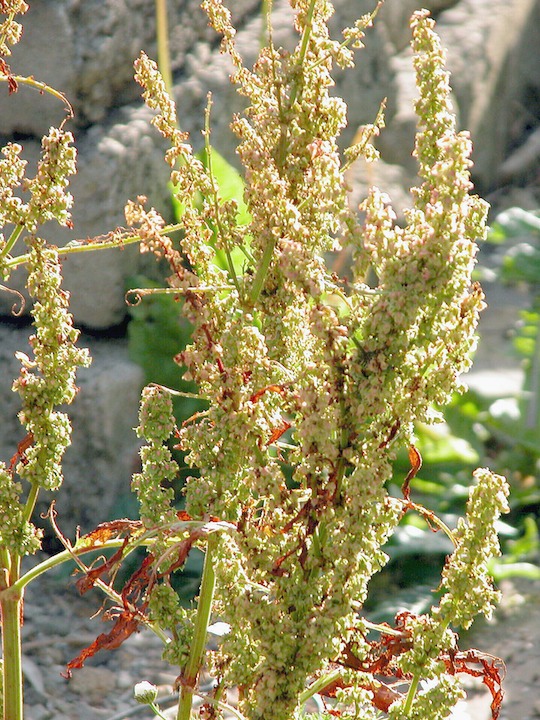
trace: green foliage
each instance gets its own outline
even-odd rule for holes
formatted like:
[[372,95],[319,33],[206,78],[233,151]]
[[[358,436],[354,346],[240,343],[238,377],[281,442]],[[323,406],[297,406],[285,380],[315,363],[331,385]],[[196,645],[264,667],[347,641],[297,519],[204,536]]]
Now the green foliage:
[[[191,335],[191,325],[183,315],[181,310],[182,300],[169,295],[153,294],[137,304],[133,304],[129,306],[130,320],[128,327],[128,343],[130,358],[144,370],[145,383],[156,383],[172,389],[193,394],[196,390],[194,383],[183,380],[183,368],[174,360],[178,353],[184,349],[188,343]],[[173,397],[173,403],[176,417],[179,423],[186,419],[202,408],[203,404],[199,400],[183,397]],[[129,286],[145,289],[158,287],[155,283],[144,276],[140,275],[128,279]]]

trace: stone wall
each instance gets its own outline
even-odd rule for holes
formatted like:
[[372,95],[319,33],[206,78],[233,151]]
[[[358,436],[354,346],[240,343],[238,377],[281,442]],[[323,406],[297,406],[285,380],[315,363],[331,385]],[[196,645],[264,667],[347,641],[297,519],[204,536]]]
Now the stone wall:
[[[30,0],[30,10],[24,19],[25,35],[9,60],[14,73],[31,74],[65,92],[75,108],[74,130],[79,152],[79,173],[71,185],[75,198],[74,231],[45,228],[44,234],[55,243],[102,233],[122,224],[125,201],[142,193],[167,217],[170,210],[162,143],[149,124],[150,115],[139,99],[139,89],[132,79],[132,62],[142,48],[155,57],[153,3],[148,0]],[[538,169],[540,154],[540,0],[427,0],[423,4],[433,12],[447,52],[460,124],[471,129],[475,145],[475,178],[481,191],[500,199],[506,188],[533,184],[521,204],[538,204]],[[137,447],[131,428],[136,424],[137,397],[142,379],[140,371],[128,361],[125,341],[84,338],[94,353],[93,369],[80,373],[81,392],[73,407],[74,444],[66,459],[66,485],[62,492],[64,508],[73,520],[87,527],[106,518],[120,495],[127,493]],[[405,204],[415,168],[411,153],[415,127],[412,99],[415,95],[407,19],[418,6],[416,0],[386,0],[354,71],[337,75],[337,91],[348,102],[350,126],[343,140],[349,142],[359,124],[372,121],[383,98],[387,96],[387,127],[378,143],[384,160],[368,177],[362,167],[355,169],[354,184],[358,198],[373,179],[388,191],[398,208]],[[242,109],[242,100],[229,82],[230,63],[219,52],[219,42],[195,0],[169,0],[172,65],[181,126],[192,134],[192,144],[199,147],[207,92],[213,92],[212,143],[230,160],[235,163],[235,141],[227,125],[232,113]],[[72,310],[78,323],[89,333],[104,335],[124,322],[127,311],[124,298],[127,279],[140,269],[137,250],[127,249],[69,258],[65,262],[66,287],[72,292]],[[8,98],[5,87],[0,87],[0,142],[15,138],[24,145],[26,156],[36,161],[41,135],[63,118],[60,103],[24,88]],[[9,318],[11,299],[0,293],[0,311],[8,324],[0,329],[0,372],[4,387],[0,391],[4,429],[0,442],[0,458],[9,459],[23,430],[7,420],[16,414],[16,398],[9,390],[9,379],[17,370],[12,351],[25,345],[28,327],[15,327]],[[233,16],[238,28],[238,48],[249,63],[255,58],[261,38],[260,0],[234,0]],[[374,7],[374,0],[335,0],[334,33]],[[290,8],[285,0],[274,1],[275,42],[290,48],[294,42]],[[11,286],[23,287],[22,271],[12,276]]]

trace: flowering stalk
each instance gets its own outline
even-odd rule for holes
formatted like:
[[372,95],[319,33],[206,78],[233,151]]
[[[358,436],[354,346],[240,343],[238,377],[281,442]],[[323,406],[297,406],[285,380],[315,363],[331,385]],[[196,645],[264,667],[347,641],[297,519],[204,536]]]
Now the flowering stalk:
[[[381,114],[341,160],[336,140],[346,121],[344,101],[330,95],[332,64],[352,65],[351,42],[357,48],[374,15],[367,16],[345,31],[345,43],[330,40],[326,23],[332,12],[331,3],[306,0],[294,3],[299,43],[291,55],[271,45],[263,48],[252,70],[245,68],[237,50],[229,12],[219,0],[206,0],[203,5],[235,67],[234,79],[250,104],[244,115],[233,120],[246,182],[245,199],[252,219],[249,226],[236,226],[237,205],[221,199],[208,169],[194,157],[186,136],[175,127],[176,108],[165,92],[155,65],[143,54],[135,65],[148,103],[158,112],[153,123],[171,143],[167,158],[184,212],[182,250],[190,265],[175,263],[171,285],[184,295],[184,311],[194,326],[191,344],[177,358],[210,406],[181,428],[178,435],[187,460],[201,473],[186,482],[186,508],[192,518],[214,516],[235,526],[237,532],[222,534],[212,549],[216,586],[213,612],[232,627],[212,661],[221,683],[241,686],[240,712],[253,720],[269,717],[284,720],[295,717],[309,677],[332,675],[331,662],[354,645],[367,654],[366,632],[356,613],[367,597],[369,579],[388,559],[381,549],[413,502],[389,497],[386,488],[397,446],[411,442],[413,423],[430,417],[432,404],[444,404],[459,386],[458,375],[468,369],[478,315],[484,304],[480,288],[470,283],[477,240],[485,235],[486,204],[470,193],[468,136],[456,132],[442,50],[426,13],[416,13],[413,23],[417,75],[419,128],[415,152],[422,184],[415,189],[405,228],[398,227],[387,197],[374,187],[363,205],[366,220],[362,229],[348,207],[344,171],[357,156],[377,157],[368,140],[384,125]],[[395,706],[402,717],[438,717],[432,695],[417,694],[420,678],[433,677],[427,658],[444,671],[441,656],[454,642],[448,625],[458,619],[452,600],[426,618],[408,618],[397,631],[419,654],[415,663],[403,656],[411,691]],[[324,263],[325,252],[351,247],[355,274],[350,283],[333,277]],[[467,536],[479,551],[463,560],[460,577],[495,551],[479,535]],[[244,272],[218,269],[215,252],[245,250]],[[440,708],[452,706],[459,694],[459,687],[439,672]],[[464,618],[486,610],[461,588]],[[363,281],[370,265],[378,273],[378,288],[373,292]],[[355,703],[366,697],[365,687],[350,679],[349,701],[357,691]],[[505,480],[486,472],[481,478],[505,494]],[[458,590],[449,569],[449,599]],[[290,440],[281,444],[280,437],[291,430]],[[423,635],[434,638],[428,649]]]
[[215,586],[215,578],[213,553],[216,546],[216,537],[212,536],[208,538],[198,603],[198,608],[193,637],[189,658],[183,673],[177,716],[177,720],[190,720],[193,697],[193,691],[196,685],[202,663],[207,641],[208,628],[210,620]]
[[[239,224],[239,202],[222,198],[213,174],[208,117],[205,126],[206,163],[194,155],[155,63],[142,53],[135,65],[146,103],[157,112],[152,122],[171,145],[165,157],[183,214],[181,248],[168,236],[173,229],[140,197],[126,206],[126,219],[137,231],[111,234],[93,246],[135,241],[171,266],[170,291],[183,299],[183,311],[194,327],[190,343],[176,358],[208,407],[176,429],[169,391],[156,385],[143,390],[137,434],[146,442],[141,451],[142,471],[132,477],[142,519],[104,524],[84,542],[113,546],[125,532],[118,554],[87,571],[81,585],[104,584],[101,576],[114,569],[133,547],[145,544],[149,553],[120,594],[105,584],[119,606],[116,626],[101,642],[117,643],[144,623],[159,629],[167,662],[180,666],[178,720],[189,720],[202,666],[206,662],[219,680],[215,695],[207,699],[213,717],[221,717],[226,687],[241,688],[237,716],[255,720],[293,720],[312,692],[336,692],[343,717],[374,717],[443,719],[462,692],[455,676],[472,658],[460,656],[452,627],[468,627],[477,613],[489,615],[497,596],[486,573],[487,561],[499,551],[493,525],[507,504],[505,479],[484,470],[477,471],[465,519],[454,532],[440,521],[432,523],[451,535],[455,548],[443,569],[441,602],[424,615],[399,614],[394,629],[381,630],[381,643],[373,643],[359,613],[367,597],[370,579],[388,560],[383,548],[406,512],[418,509],[404,489],[404,499],[389,496],[387,489],[397,448],[412,442],[414,422],[429,420],[433,404],[443,405],[460,386],[459,374],[468,369],[483,294],[471,280],[478,238],[484,237],[487,205],[470,193],[470,140],[456,131],[443,53],[427,12],[415,13],[412,25],[417,80],[419,129],[415,149],[421,181],[401,229],[386,195],[373,187],[362,205],[365,216],[363,227],[348,206],[345,171],[356,158],[377,159],[370,141],[384,124],[382,113],[357,135],[359,142],[341,155],[337,140],[346,123],[346,105],[331,93],[333,66],[350,67],[375,12],[345,30],[343,43],[331,39],[326,25],[334,9],[328,0],[292,0],[299,45],[290,54],[268,42],[251,70],[243,66],[229,12],[219,0],[202,3],[233,62],[238,89],[248,100],[248,109],[232,123],[245,176],[245,199],[251,222]],[[0,465],[0,601],[3,617],[5,718],[20,720],[22,713],[19,615],[25,583],[34,575],[20,576],[20,557],[39,548],[39,535],[29,520],[40,488],[57,489],[62,481],[61,459],[70,437],[69,419],[55,407],[73,399],[75,369],[89,360],[79,348],[61,279],[58,250],[36,237],[38,226],[50,218],[69,225],[68,177],[75,169],[71,134],[53,128],[43,142],[43,153],[36,178],[23,182],[30,199],[19,197],[25,170],[20,145],[8,144],[0,161],[0,220],[16,229],[0,246],[3,277],[20,261],[10,255],[15,242],[25,235],[35,330],[30,342],[34,355],[18,354],[23,368],[13,387],[23,401],[20,418],[27,432],[9,466]],[[195,547],[206,547],[205,565],[197,608],[182,608],[170,579]],[[195,472],[185,485],[186,511],[177,511],[170,485],[178,470],[168,445],[173,434]],[[350,280],[336,278],[326,265],[327,252],[348,249],[353,258]],[[216,652],[205,653],[207,629],[213,615],[230,628]],[[410,685],[403,695],[374,677],[381,667]],[[25,4],[9,2],[8,25],[0,27],[0,42],[17,37],[12,15]],[[97,641],[67,666],[75,669],[100,645]],[[378,287],[370,289],[364,280],[370,267],[377,273]],[[143,685],[144,702],[155,703],[154,690]],[[29,486],[24,503],[14,473]],[[232,259],[242,253],[243,267]]]
[[[20,374],[13,384],[13,391],[20,395],[22,405],[19,418],[26,432],[8,466],[0,462],[0,601],[2,620],[3,671],[3,714],[10,720],[21,720],[23,705],[20,628],[24,588],[20,573],[22,557],[36,552],[40,547],[41,534],[30,521],[40,488],[56,490],[62,482],[62,456],[70,440],[70,425],[67,415],[55,408],[72,401],[76,393],[75,378],[76,368],[90,363],[87,351],[75,347],[78,336],[68,309],[69,295],[61,287],[61,268],[57,251],[36,235],[39,226],[50,219],[69,227],[72,198],[67,189],[69,178],[75,171],[75,153],[72,134],[52,127],[42,141],[42,151],[35,178],[25,178],[26,162],[20,158],[22,147],[12,142],[2,149],[3,158],[0,162],[0,226],[12,225],[14,229],[7,240],[0,234],[0,273],[5,280],[11,272],[10,254],[16,242],[23,237],[27,245],[28,291],[33,301],[32,313],[35,333],[29,338],[32,354],[16,353],[22,365]],[[13,18],[27,9],[26,3],[13,0],[2,4],[2,13],[7,16],[0,26],[0,54],[10,55],[9,45],[20,39],[21,27]],[[48,91],[53,90],[31,78],[20,78],[12,73],[3,59],[0,63],[0,79],[7,81],[11,91],[16,91],[19,83],[26,83]]]
[[[22,365],[20,377],[13,383],[13,389],[20,394],[22,401],[20,420],[26,426],[28,443],[14,467],[9,470],[3,465],[1,469],[0,503],[2,522],[0,533],[2,548],[1,558],[4,576],[0,590],[0,603],[2,608],[4,672],[4,709],[6,716],[15,720],[22,717],[22,681],[20,673],[20,636],[18,629],[23,593],[10,591],[19,581],[21,557],[34,553],[40,546],[40,532],[29,522],[40,487],[55,491],[62,482],[61,459],[69,442],[70,426],[66,413],[56,411],[55,406],[73,401],[76,390],[74,379],[77,366],[89,364],[87,352],[74,347],[79,332],[73,328],[71,316],[67,311],[67,295],[60,287],[60,273],[56,251],[45,248],[39,239],[33,238],[30,254],[28,287],[35,300],[32,312],[36,331],[29,340],[33,350],[33,359],[23,353],[17,353]],[[26,500],[22,505],[18,499],[23,487],[13,479],[13,471],[30,484]]]

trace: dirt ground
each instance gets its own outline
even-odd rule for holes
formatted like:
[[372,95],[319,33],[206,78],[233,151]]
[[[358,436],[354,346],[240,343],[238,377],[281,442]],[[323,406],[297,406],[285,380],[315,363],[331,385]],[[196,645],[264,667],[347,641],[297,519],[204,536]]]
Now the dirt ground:
[[[506,674],[503,681],[504,698],[499,720],[537,720],[540,716],[540,581],[520,581],[502,583],[503,599],[491,622],[478,622],[466,640],[470,646],[501,659],[506,669]],[[451,720],[491,720],[490,706],[491,698],[489,692],[479,682],[469,683],[467,701],[460,703]]]

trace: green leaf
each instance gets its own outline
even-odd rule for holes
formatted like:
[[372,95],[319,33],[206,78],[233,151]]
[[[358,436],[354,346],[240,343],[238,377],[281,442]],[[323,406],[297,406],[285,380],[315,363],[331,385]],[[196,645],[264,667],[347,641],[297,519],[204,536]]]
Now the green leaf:
[[534,233],[540,234],[540,219],[538,211],[534,212],[528,211],[518,207],[513,207],[498,214],[488,233],[488,241],[498,243],[503,242],[506,240]]
[[[238,205],[237,224],[241,226],[249,224],[251,217],[244,199],[245,182],[239,172],[218,152],[212,147],[212,168],[215,181],[218,188],[219,197],[224,201],[235,200]],[[206,168],[208,168],[208,162],[206,150],[202,149],[197,155]]]
[[488,570],[496,582],[508,578],[517,577],[535,580],[540,579],[540,566],[527,562],[511,563],[507,563],[498,559],[493,558],[488,564]]
[[446,464],[450,463],[469,464],[476,464],[479,460],[478,454],[469,442],[462,437],[458,437],[451,432],[450,428],[445,422],[432,426],[419,423],[416,427],[416,432],[418,439],[418,446],[425,464]]
[[[195,385],[182,380],[183,370],[174,360],[175,356],[187,346],[191,336],[191,325],[182,315],[180,301],[176,301],[171,295],[161,295],[157,294],[143,298],[139,305],[130,308],[131,321],[128,326],[128,346],[130,358],[143,369],[146,383],[153,382],[186,392],[196,392]],[[183,420],[199,408],[199,401],[186,398],[174,398],[173,402],[176,417]],[[130,278],[130,287],[158,287],[160,286],[142,275]]]

